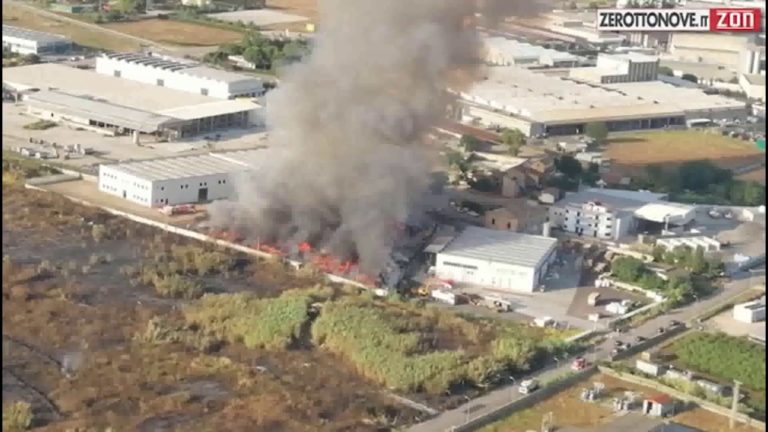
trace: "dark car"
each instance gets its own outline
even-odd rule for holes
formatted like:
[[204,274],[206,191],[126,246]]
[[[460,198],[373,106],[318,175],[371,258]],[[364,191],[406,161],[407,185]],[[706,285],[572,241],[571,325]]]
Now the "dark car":
[[620,347],[624,345],[624,343],[622,341],[618,340],[617,339],[614,343],[614,344],[616,347]]
[[641,343],[647,340],[648,339],[642,336],[636,336],[635,341],[637,343]]
[[661,334],[665,333],[666,329],[663,327],[661,327],[658,329],[658,333]]
[[682,326],[684,324],[681,322],[676,320],[672,320],[669,325],[670,328],[674,328]]

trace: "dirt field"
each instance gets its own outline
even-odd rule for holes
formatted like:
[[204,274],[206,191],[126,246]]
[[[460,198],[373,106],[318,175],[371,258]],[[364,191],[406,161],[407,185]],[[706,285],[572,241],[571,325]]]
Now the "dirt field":
[[[190,300],[163,297],[150,287],[126,277],[123,269],[152,261],[152,245],[173,244],[186,247],[201,247],[196,243],[75,204],[55,194],[26,190],[18,184],[18,178],[4,170],[3,183],[3,382],[3,404],[22,399],[31,404],[38,430],[57,431],[84,426],[142,431],[173,430],[194,424],[193,430],[268,431],[370,431],[413,422],[416,412],[393,402],[383,391],[327,352],[313,349],[269,350],[248,348],[234,342],[212,351],[193,349],[184,344],[147,342],[148,321],[155,316],[174,318]],[[212,292],[250,292],[262,297],[274,297],[287,288],[302,288],[319,282],[314,276],[293,275],[282,267],[233,255],[237,266],[223,273],[193,278]]]
[[102,26],[128,34],[148,39],[163,44],[183,46],[214,46],[232,42],[239,42],[243,37],[242,33],[191,23],[167,20],[150,19],[133,22],[111,23]]
[[[528,409],[518,412],[507,418],[482,429],[482,432],[525,432],[529,430],[540,430],[543,415],[552,412],[556,426],[565,426],[586,427],[599,425],[611,420],[612,410],[610,403],[612,397],[622,395],[626,390],[648,395],[659,393],[654,390],[638,386],[603,375],[596,375],[587,380],[551,397],[540,403]],[[728,428],[728,419],[698,408],[682,412],[670,420],[709,432],[757,432],[757,429],[741,425],[733,429]],[[580,401],[580,393],[582,388],[590,387],[595,382],[605,383],[604,397],[596,403],[588,403]]]
[[79,45],[117,51],[134,51],[140,48],[136,41],[116,35],[104,33],[97,30],[89,29],[70,23],[55,20],[36,14],[31,11],[20,8],[16,5],[4,3],[2,7],[3,24],[18,26],[36,30],[60,34],[70,38]]
[[766,186],[766,171],[763,167],[763,169],[759,169],[751,171],[745,174],[740,175],[735,178],[745,181],[753,181],[761,184]]
[[650,164],[670,164],[696,160],[710,160],[724,167],[740,166],[754,162],[763,157],[763,153],[758,150],[753,144],[717,134],[694,131],[655,131],[644,133],[637,133],[615,136],[609,140],[605,154],[611,160],[613,164],[642,166]]

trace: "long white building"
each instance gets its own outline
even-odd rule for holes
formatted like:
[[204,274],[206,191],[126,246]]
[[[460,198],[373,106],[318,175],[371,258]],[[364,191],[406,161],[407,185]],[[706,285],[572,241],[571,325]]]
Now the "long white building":
[[2,39],[3,49],[7,49],[15,53],[26,55],[33,54],[37,55],[50,54],[57,54],[69,51],[73,45],[72,41],[63,36],[55,34],[36,31],[8,25],[2,25]]
[[117,196],[140,205],[150,207],[161,207],[167,205],[198,203],[230,198],[234,196],[237,177],[254,169],[253,161],[266,158],[267,149],[257,149],[189,156],[154,159],[113,164],[104,164],[99,166],[99,191]]
[[556,239],[548,237],[532,235],[474,227],[468,227],[437,253],[435,270],[437,277],[458,283],[499,289],[514,292],[533,292],[541,283],[556,255]]
[[509,66],[513,65],[524,66],[572,67],[576,66],[583,59],[579,57],[566,52],[562,52],[540,46],[530,44],[502,37],[487,37],[483,40],[485,52],[485,59],[488,64],[496,66]]
[[231,99],[239,97],[256,97],[264,94],[263,82],[257,78],[204,66],[193,62],[188,62],[152,54],[128,53],[104,54],[96,59],[96,72],[102,74],[153,85],[221,99]]

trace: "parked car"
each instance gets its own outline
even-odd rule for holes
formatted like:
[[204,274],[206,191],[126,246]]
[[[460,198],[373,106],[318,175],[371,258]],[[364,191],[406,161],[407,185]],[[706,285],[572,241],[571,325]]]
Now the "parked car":
[[642,336],[636,336],[635,338],[635,342],[637,343],[641,343],[647,340],[648,339]]
[[614,343],[615,348],[616,347],[620,347],[624,345],[624,343],[622,341],[618,340],[617,339]]
[[573,360],[573,361],[571,365],[571,369],[575,371],[579,371],[585,368],[587,365],[586,359],[583,357],[578,357]]
[[683,324],[681,321],[676,320],[672,320],[669,325],[669,328],[676,328],[684,325]]
[[666,330],[664,327],[660,327],[658,330],[659,335],[660,334],[664,334]]

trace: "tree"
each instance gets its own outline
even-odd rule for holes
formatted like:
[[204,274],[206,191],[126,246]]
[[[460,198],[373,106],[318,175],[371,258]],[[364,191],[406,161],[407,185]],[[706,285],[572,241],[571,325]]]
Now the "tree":
[[620,280],[627,282],[634,282],[639,280],[646,271],[643,262],[636,258],[625,256],[614,259],[611,265],[611,273]]
[[580,162],[573,157],[567,155],[563,155],[555,160],[555,168],[560,172],[569,178],[574,179],[578,178],[582,173],[582,167]]
[[585,184],[593,186],[597,183],[600,178],[599,167],[598,163],[590,163],[587,170],[582,172],[581,181]]
[[467,152],[472,152],[477,150],[481,142],[474,136],[470,135],[463,135],[460,140],[459,145]]
[[120,12],[127,15],[135,12],[137,7],[137,3],[136,0],[119,0],[118,5]]
[[511,129],[505,128],[501,134],[501,142],[507,146],[508,146],[508,150],[511,155],[516,156],[519,154],[520,149],[526,142],[526,137],[520,130],[516,129]]
[[604,142],[608,135],[608,129],[606,124],[602,122],[592,122],[586,124],[585,129],[585,134],[591,138],[595,140],[598,145]]
[[689,81],[694,83],[698,83],[699,79],[694,75],[689,73],[685,73],[680,77],[684,80]]

